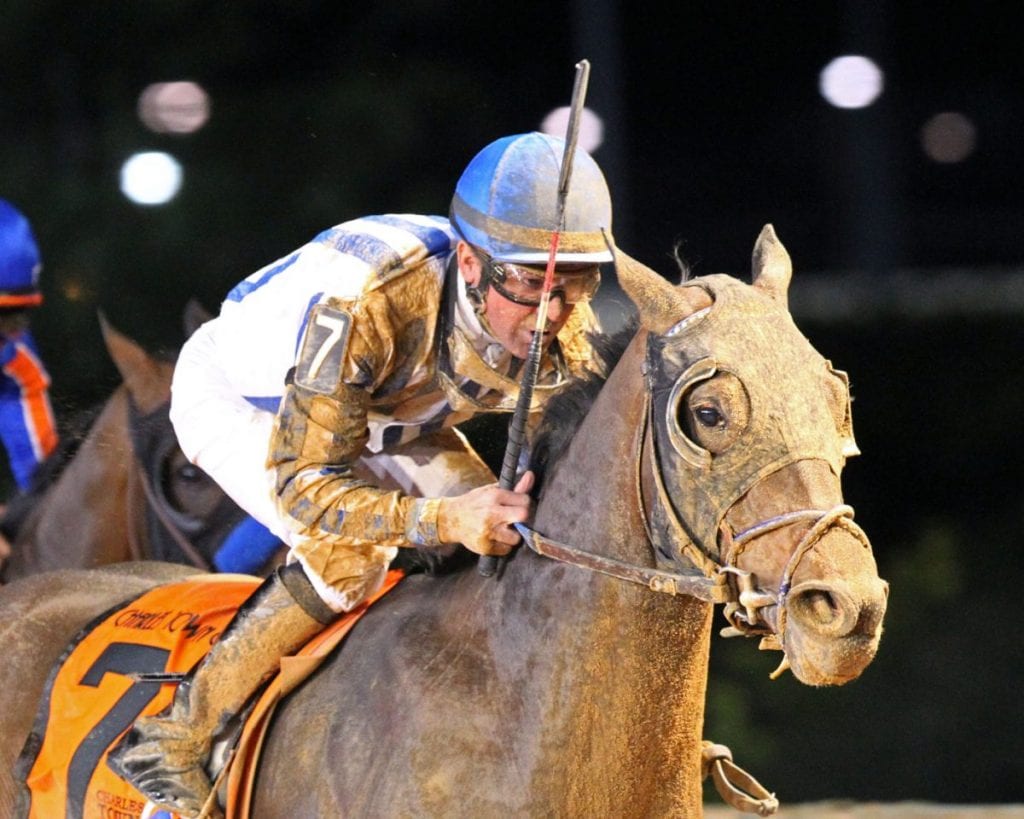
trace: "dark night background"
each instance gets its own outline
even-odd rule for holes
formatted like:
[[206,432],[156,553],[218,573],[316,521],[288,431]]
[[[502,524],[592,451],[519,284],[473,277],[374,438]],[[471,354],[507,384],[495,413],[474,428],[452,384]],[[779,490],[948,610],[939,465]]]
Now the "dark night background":
[[[586,56],[593,63],[588,104],[605,123],[605,142],[595,151],[612,188],[618,243],[670,277],[675,247],[697,274],[725,271],[747,276],[751,246],[762,224],[772,222],[795,262],[792,309],[819,350],[851,374],[860,457],[849,464],[844,486],[893,590],[879,657],[858,681],[839,689],[809,689],[789,678],[766,680],[778,658],[757,653],[755,644],[713,641],[707,736],[731,746],[738,760],[789,803],[837,797],[861,801],[1024,802],[1020,626],[1021,545],[1024,300],[1024,65],[1019,42],[1021,14],[998,3],[725,2],[696,4],[619,1],[480,3],[413,0],[372,4],[312,2],[78,2],[8,0],[0,27],[0,193],[30,215],[44,255],[45,304],[33,324],[52,374],[55,408],[62,419],[106,396],[118,381],[101,345],[96,310],[153,350],[179,343],[181,309],[192,295],[214,309],[234,282],[345,218],[381,211],[445,212],[454,182],[471,155],[497,136],[535,129],[550,109],[568,103],[575,61]],[[152,81],[198,81],[211,95],[209,124],[187,137],[151,133],[135,114],[139,92]],[[118,191],[119,166],[137,150],[168,150],[184,165],[180,195],[163,207],[133,205]],[[846,52],[869,55],[885,71],[885,91],[869,108],[841,111],[818,94],[818,72]],[[977,129],[974,152],[954,165],[932,162],[921,149],[920,131],[929,117],[949,110],[968,116]],[[622,299],[611,281],[600,309],[610,325],[617,322]]]

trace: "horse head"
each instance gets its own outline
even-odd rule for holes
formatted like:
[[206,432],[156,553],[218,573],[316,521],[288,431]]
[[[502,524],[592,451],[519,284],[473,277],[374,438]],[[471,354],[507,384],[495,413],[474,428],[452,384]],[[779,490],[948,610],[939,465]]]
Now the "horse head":
[[[146,540],[133,549],[141,557],[193,564],[201,568],[209,568],[214,552],[229,532],[245,515],[208,475],[188,460],[179,448],[168,414],[173,363],[150,355],[135,342],[117,330],[101,314],[100,321],[104,343],[122,379],[128,398],[129,431],[134,459],[132,470],[144,497],[138,504],[146,510]],[[190,303],[184,314],[185,331],[189,334],[207,315],[197,303]]]
[[846,459],[858,453],[852,432],[849,381],[812,347],[788,314],[787,293],[793,266],[770,224],[759,235],[753,253],[753,282],[748,285],[726,275],[703,276],[675,286],[633,259],[617,253],[618,279],[638,308],[646,334],[647,436],[640,480],[649,533],[659,567],[684,572],[695,566],[718,584],[728,586],[725,614],[731,625],[722,633],[763,636],[762,648],[781,648],[785,656],[779,672],[789,666],[800,681],[815,685],[841,684],[858,676],[877,652],[889,586],[879,577],[868,539],[843,501],[840,477]]

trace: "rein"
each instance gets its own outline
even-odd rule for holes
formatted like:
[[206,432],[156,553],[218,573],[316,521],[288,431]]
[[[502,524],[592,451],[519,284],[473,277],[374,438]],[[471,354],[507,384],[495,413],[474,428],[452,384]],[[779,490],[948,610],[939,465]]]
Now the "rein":
[[672,595],[688,595],[710,603],[728,603],[733,597],[724,575],[713,577],[694,574],[676,573],[639,566],[586,551],[546,537],[517,522],[515,527],[531,550],[539,555],[646,587],[652,591]]
[[[164,529],[171,537],[192,566],[208,572],[212,570],[211,565],[191,542],[171,518],[154,489],[151,481],[144,467],[136,455],[136,473],[141,484],[147,501],[147,509],[153,513]],[[133,553],[143,554],[141,547],[132,539],[131,545]]]

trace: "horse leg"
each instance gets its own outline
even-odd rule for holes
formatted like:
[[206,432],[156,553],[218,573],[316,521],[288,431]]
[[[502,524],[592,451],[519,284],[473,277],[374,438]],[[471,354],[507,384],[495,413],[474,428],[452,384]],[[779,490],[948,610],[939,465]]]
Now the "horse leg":
[[0,584],[2,584],[3,568],[5,565],[11,554],[11,545],[7,538],[0,532]]

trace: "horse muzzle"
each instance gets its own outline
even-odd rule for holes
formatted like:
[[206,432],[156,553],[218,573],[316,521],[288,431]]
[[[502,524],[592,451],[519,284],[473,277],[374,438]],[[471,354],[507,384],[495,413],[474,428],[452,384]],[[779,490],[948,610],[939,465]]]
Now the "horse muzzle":
[[754,527],[738,536],[737,542],[749,540],[809,518],[817,520],[803,532],[778,582],[778,590],[765,590],[751,572],[730,566],[723,569],[734,576],[737,597],[726,605],[725,614],[731,625],[722,635],[761,635],[763,649],[781,649],[785,656],[773,679],[789,668],[800,681],[812,685],[839,685],[858,677],[874,657],[879,643],[888,594],[888,584],[879,578],[866,534],[853,521],[853,509],[842,505],[820,514],[813,511],[789,513]]
[[[840,685],[857,678],[874,658],[879,644],[888,595],[888,584],[876,576],[850,580],[807,580],[793,587],[784,602],[780,643],[793,673],[803,683],[817,686]],[[774,620],[780,619],[776,608]]]

